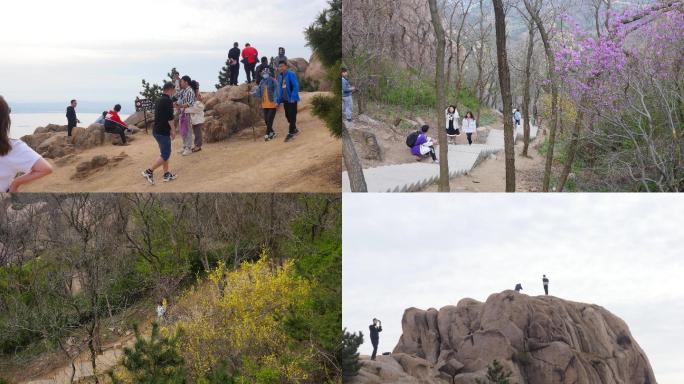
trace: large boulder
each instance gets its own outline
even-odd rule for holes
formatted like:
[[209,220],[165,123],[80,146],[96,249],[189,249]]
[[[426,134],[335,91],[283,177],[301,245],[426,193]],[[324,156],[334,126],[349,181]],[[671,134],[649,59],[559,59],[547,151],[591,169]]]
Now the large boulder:
[[45,158],[52,159],[56,159],[65,156],[74,152],[74,148],[69,137],[63,134],[52,134],[50,137],[43,141],[34,148],[39,154]]
[[[405,311],[402,321],[403,333],[392,355],[403,369],[394,375],[409,383],[409,377],[421,383],[470,383],[483,378],[489,365],[495,360],[499,361],[506,371],[511,372],[511,382],[537,384],[567,384],[572,383],[595,384],[656,384],[655,378],[648,359],[622,320],[600,306],[568,301],[549,296],[532,297],[511,291],[490,295],[485,304],[466,298],[454,306],[425,310],[410,308]],[[382,378],[379,374],[383,370],[364,362],[359,377],[352,383],[361,384],[396,382]]]
[[149,111],[145,112],[139,111],[141,112],[136,112],[129,116],[124,122],[132,127],[135,126],[141,128],[145,128],[145,113],[147,117],[147,121],[148,125],[153,124],[155,117],[155,111]]
[[311,59],[305,72],[304,71],[303,77],[313,84],[318,84],[318,91],[328,92],[331,91],[331,83],[328,77],[327,71],[322,62],[315,53],[311,58]]
[[66,125],[62,125],[50,124],[45,127],[39,127],[34,130],[34,134],[47,133],[61,132],[65,132],[69,129]]
[[288,60],[288,64],[289,68],[290,68],[299,74],[304,74],[307,70],[309,63],[303,58],[294,58]]
[[247,84],[243,84],[238,86],[227,86],[220,89],[207,99],[205,105],[205,114],[206,120],[204,124],[204,137],[207,142],[215,142],[228,139],[233,134],[238,132],[242,129],[252,127],[260,121],[261,115],[261,108],[259,100],[250,96],[253,85]]

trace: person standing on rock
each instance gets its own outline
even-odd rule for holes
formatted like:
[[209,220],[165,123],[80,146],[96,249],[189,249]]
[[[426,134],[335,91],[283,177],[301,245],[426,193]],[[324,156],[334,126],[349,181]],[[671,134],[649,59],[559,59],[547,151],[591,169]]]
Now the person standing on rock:
[[121,109],[121,105],[117,104],[112,110],[108,112],[105,118],[104,126],[105,132],[113,134],[118,134],[120,137],[122,146],[126,146],[129,145],[126,138],[125,131],[129,129],[127,124],[120,119],[119,113]]
[[232,49],[230,49],[228,54],[230,67],[230,81],[229,85],[238,85],[238,80],[240,67],[239,64],[241,52],[239,48],[239,43],[235,42]]
[[269,69],[267,68],[260,73],[261,79],[258,87],[256,87],[252,94],[262,100],[262,108],[267,129],[265,137],[265,141],[273,140],[277,135],[273,129],[273,125],[277,110],[276,96],[278,87]]
[[163,87],[163,94],[157,102],[155,109],[155,119],[153,131],[153,135],[159,146],[160,150],[160,156],[151,167],[142,172],[142,176],[151,184],[154,185],[154,170],[160,167],[163,167],[164,174],[163,178],[164,182],[169,182],[176,179],[176,175],[169,171],[169,161],[171,154],[171,144],[175,137],[174,106],[171,98],[175,92],[175,87],[173,83],[167,82]]
[[193,140],[192,124],[189,109],[193,107],[196,100],[194,91],[191,86],[193,80],[188,76],[186,75],[181,78],[181,90],[177,95],[176,107],[179,111],[179,130],[183,141],[183,145],[180,154],[184,156],[192,154]]
[[81,121],[77,119],[76,111],[75,111],[77,104],[77,100],[71,100],[69,105],[66,110],[66,116],[68,124],[67,125],[67,133],[68,137],[71,137],[73,128]]
[[348,122],[352,122],[353,112],[353,102],[352,95],[356,90],[356,88],[351,86],[348,79],[348,72],[347,68],[342,68],[341,72],[342,80],[342,86],[343,98],[342,96],[343,104],[343,113],[344,117]]
[[515,287],[515,291],[518,292],[519,292],[523,289],[521,284],[519,283],[517,283]]
[[449,144],[456,144],[456,137],[460,136],[460,132],[458,128],[458,120],[460,117],[455,105],[450,105],[445,112],[446,126],[446,130]]
[[275,59],[275,65],[276,65],[282,61],[288,62],[288,58],[285,54],[285,48],[283,47],[279,47],[278,50],[278,55]]
[[473,136],[477,131],[476,125],[476,121],[472,112],[468,111],[464,117],[462,125],[463,129],[466,134],[469,145],[472,145],[473,141]]
[[369,327],[370,335],[371,342],[373,347],[373,351],[371,356],[371,360],[375,360],[379,343],[379,334],[382,330],[381,321],[374,317],[373,322]]
[[[9,139],[11,122],[10,117],[10,109],[8,104],[2,96],[0,96],[0,193],[8,192],[13,193],[17,192],[20,186],[46,176],[52,173],[52,166],[42,156],[37,153],[25,143],[20,140]],[[21,176],[17,177],[18,174],[22,174]]]
[[257,76],[256,79],[256,84],[259,86],[263,78],[263,72],[264,70],[268,70],[271,77],[275,76],[274,75],[274,72],[272,67],[270,66],[268,62],[268,58],[265,56],[261,58],[261,62],[260,63],[257,67],[255,72]]
[[299,132],[296,125],[297,117],[297,109],[299,100],[300,102],[299,89],[299,83],[296,75],[292,70],[288,69],[286,61],[279,61],[279,74],[277,80],[278,90],[276,100],[277,105],[283,104],[287,120],[289,124],[289,132],[284,142],[288,142],[294,138]]
[[549,279],[545,276],[547,275],[543,275],[543,280],[542,278],[544,290],[545,291],[545,295],[548,295],[548,293]]
[[251,83],[256,80],[255,68],[258,61],[258,51],[248,43],[246,43],[242,51],[243,62],[246,73],[247,79],[247,83]]

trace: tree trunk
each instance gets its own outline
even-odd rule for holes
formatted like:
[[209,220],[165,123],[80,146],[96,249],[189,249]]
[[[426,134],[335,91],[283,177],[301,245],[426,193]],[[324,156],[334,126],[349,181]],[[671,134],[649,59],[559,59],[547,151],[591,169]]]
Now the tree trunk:
[[534,36],[535,32],[534,23],[531,19],[528,26],[528,38],[527,53],[525,67],[523,91],[523,103],[522,110],[523,114],[524,144],[522,154],[525,157],[529,157],[528,153],[530,138],[530,99],[531,97],[530,92],[531,64],[534,47]]
[[572,167],[576,154],[578,146],[579,140],[583,117],[583,107],[586,101],[582,100],[578,109],[572,137],[568,147],[567,158],[566,162],[563,169],[559,180],[558,185],[557,191],[562,193],[567,180],[567,179],[571,171]]
[[450,192],[449,180],[448,155],[448,149],[445,122],[441,113],[446,104],[445,95],[444,70],[445,48],[446,44],[445,35],[436,0],[428,0],[433,27],[435,31],[436,41],[436,67],[435,82],[437,97],[436,104],[439,147],[440,176],[439,185],[439,192]]
[[510,86],[510,76],[506,50],[506,24],[503,0],[493,0],[495,15],[495,22],[497,54],[498,69],[503,107],[505,155],[506,181],[506,192],[515,192],[515,164],[514,149],[512,111],[512,100]]
[[350,188],[352,192],[367,192],[367,187],[361,164],[350,135],[345,124],[342,129],[343,158],[349,179],[350,183]]
[[533,20],[535,21],[543,43],[547,60],[548,72],[548,77],[551,83],[552,94],[551,107],[551,125],[549,133],[549,142],[547,154],[542,189],[544,193],[549,191],[552,168],[557,127],[558,127],[558,100],[559,94],[557,76],[555,70],[555,58],[550,45],[550,40],[542,20],[539,15],[539,10],[532,7],[530,0],[524,0],[525,6]]

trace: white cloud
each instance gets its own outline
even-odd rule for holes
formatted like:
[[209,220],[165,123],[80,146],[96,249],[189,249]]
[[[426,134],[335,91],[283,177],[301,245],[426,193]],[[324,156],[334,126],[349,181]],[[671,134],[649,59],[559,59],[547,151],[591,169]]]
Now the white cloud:
[[[512,288],[519,281],[529,295],[542,294],[541,276],[546,273],[551,280],[551,294],[570,300],[599,304],[624,319],[649,357],[658,378],[684,377],[684,370],[678,365],[681,355],[676,346],[684,343],[683,306],[684,293],[676,285],[684,274],[681,246],[684,235],[681,231],[681,219],[684,215],[684,200],[670,195],[437,195],[414,194],[391,195],[382,194],[356,195],[345,195],[343,230],[343,323],[349,330],[366,332],[371,318],[377,317],[383,320],[382,351],[392,351],[401,333],[401,318],[405,308],[440,308],[468,296],[484,302],[489,294]],[[361,351],[368,354],[371,349],[368,340]]]

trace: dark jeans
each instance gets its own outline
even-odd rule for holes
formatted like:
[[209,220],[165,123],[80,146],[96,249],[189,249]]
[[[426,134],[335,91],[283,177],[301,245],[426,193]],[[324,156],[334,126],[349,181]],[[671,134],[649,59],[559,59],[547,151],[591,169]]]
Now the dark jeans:
[[254,80],[255,81],[256,80],[256,76],[255,71],[256,63],[248,64],[249,63],[244,63],[244,67],[246,72],[247,80],[248,83],[250,83]]
[[371,356],[371,360],[375,360],[377,352],[378,346],[378,342],[376,341],[377,342],[372,342],[373,347],[373,351]]
[[470,146],[472,143],[472,137],[473,133],[466,133],[468,142]]
[[198,125],[193,125],[194,140],[194,144],[196,148],[201,148],[203,144],[203,139],[202,134],[203,124],[196,124]]
[[104,128],[105,126],[105,132],[113,134],[119,134],[121,138],[122,144],[126,144],[127,140],[126,141],[125,130],[126,128],[118,124],[118,123],[106,120],[105,123]]
[[276,115],[277,109],[273,108],[274,109],[268,108],[270,109],[263,109],[264,115],[264,119],[266,124],[267,130],[266,134],[269,135],[274,132],[273,127],[274,120]]
[[544,287],[545,293],[545,295],[548,295],[548,286],[545,285]]
[[286,117],[289,124],[289,134],[293,134],[298,131],[296,126],[297,116],[297,103],[284,102],[284,108]]
[[74,124],[74,126],[68,125],[67,131],[68,135],[68,137],[71,137],[72,135],[72,131],[75,126]]
[[240,64],[235,64],[237,65],[231,65],[230,68],[230,85],[238,85],[238,79],[240,68]]
[[434,147],[430,147],[430,151],[429,154],[433,161],[437,161],[436,153]]

